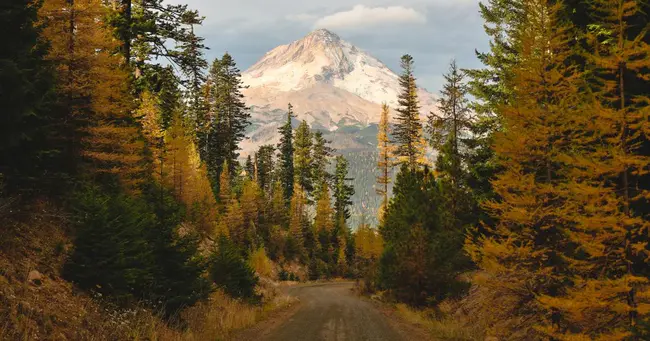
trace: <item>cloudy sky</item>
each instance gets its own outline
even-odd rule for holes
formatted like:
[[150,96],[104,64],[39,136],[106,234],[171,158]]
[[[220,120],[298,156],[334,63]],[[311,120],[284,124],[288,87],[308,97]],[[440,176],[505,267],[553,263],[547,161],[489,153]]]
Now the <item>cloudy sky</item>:
[[408,52],[414,57],[419,85],[438,93],[442,83],[442,74],[446,71],[450,60],[455,57],[460,67],[475,67],[480,66],[474,55],[474,49],[487,50],[488,38],[483,32],[482,21],[478,13],[478,0],[256,0],[169,0],[173,3],[187,3],[191,8],[199,10],[206,18],[198,33],[206,38],[206,45],[211,49],[206,54],[210,60],[228,51],[235,59],[242,70],[254,64],[262,55],[276,46],[289,43],[302,37],[317,28],[326,28],[379,59],[395,71],[399,71],[399,57]]

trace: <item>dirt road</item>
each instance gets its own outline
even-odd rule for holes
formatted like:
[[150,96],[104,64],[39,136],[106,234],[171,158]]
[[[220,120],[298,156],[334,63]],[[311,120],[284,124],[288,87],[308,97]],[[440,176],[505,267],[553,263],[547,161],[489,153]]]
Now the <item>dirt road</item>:
[[387,318],[370,302],[360,299],[351,290],[353,283],[327,283],[323,284],[314,284],[289,288],[288,293],[299,298],[300,304],[296,311],[278,321],[268,321],[258,326],[256,331],[242,335],[237,339],[279,341],[304,340],[311,341],[323,340],[350,341],[362,340],[391,341],[406,340]]

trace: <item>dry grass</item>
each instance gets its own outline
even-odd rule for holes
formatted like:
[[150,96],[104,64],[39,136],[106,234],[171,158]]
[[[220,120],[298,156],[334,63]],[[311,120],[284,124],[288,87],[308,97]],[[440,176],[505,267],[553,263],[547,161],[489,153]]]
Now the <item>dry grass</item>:
[[433,340],[454,340],[463,341],[484,340],[484,331],[478,326],[472,324],[461,318],[439,312],[435,312],[432,310],[416,310],[404,304],[397,304],[395,308],[398,314],[406,321],[426,330]]
[[250,327],[267,317],[270,313],[293,304],[295,300],[287,296],[277,296],[261,306],[252,306],[233,299],[220,292],[216,292],[208,302],[199,304],[185,311],[182,318],[189,323],[188,328],[177,340],[221,340],[230,338],[235,332],[245,328]]

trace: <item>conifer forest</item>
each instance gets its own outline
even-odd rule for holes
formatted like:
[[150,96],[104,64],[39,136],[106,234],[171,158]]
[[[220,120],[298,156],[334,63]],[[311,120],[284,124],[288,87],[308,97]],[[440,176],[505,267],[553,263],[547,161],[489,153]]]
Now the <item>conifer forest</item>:
[[[371,129],[350,133],[367,142],[359,151],[340,147],[343,140],[295,95],[272,114],[279,118],[265,136],[253,133],[268,116],[252,106],[252,92],[232,53],[210,50],[208,37],[199,36],[206,17],[188,5],[168,0],[1,0],[0,11],[0,340],[626,340],[650,340],[650,2],[641,0],[474,0],[489,46],[475,51],[478,67],[467,67],[455,59],[447,63],[433,109],[425,108],[418,76],[420,62],[411,54],[397,55],[396,101],[370,107],[376,122]],[[347,70],[327,69],[324,84]],[[297,42],[266,54],[277,59]],[[311,106],[322,104],[316,92],[306,97]],[[337,44],[337,36],[308,44]],[[356,101],[360,99],[337,93],[337,101]]]

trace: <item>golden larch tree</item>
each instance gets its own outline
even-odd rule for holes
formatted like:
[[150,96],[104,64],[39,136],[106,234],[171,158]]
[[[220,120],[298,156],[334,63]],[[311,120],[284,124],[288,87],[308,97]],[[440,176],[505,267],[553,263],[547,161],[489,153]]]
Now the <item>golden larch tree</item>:
[[563,313],[567,326],[552,335],[560,338],[614,340],[635,339],[634,332],[639,321],[647,320],[650,315],[650,281],[642,269],[650,269],[650,221],[636,211],[650,196],[650,192],[639,184],[640,178],[648,173],[649,156],[642,153],[640,142],[650,129],[648,118],[648,99],[646,95],[634,94],[625,87],[630,74],[642,79],[650,80],[650,48],[647,43],[648,31],[643,29],[637,37],[630,33],[639,29],[630,23],[632,17],[641,15],[641,2],[628,0],[596,0],[590,4],[597,20],[597,28],[588,33],[589,51],[585,56],[590,74],[589,111],[576,120],[580,127],[571,135],[572,141],[579,141],[581,145],[573,147],[566,160],[575,166],[570,175],[575,180],[568,189],[571,196],[570,215],[575,224],[566,235],[576,247],[566,258],[572,268],[571,285],[564,297],[542,299]]
[[481,270],[475,278],[475,282],[499,299],[486,305],[484,314],[491,319],[494,334],[513,339],[541,339],[567,321],[566,317],[555,306],[539,298],[555,298],[564,296],[572,269],[564,254],[574,247],[565,235],[572,224],[569,189],[571,164],[566,161],[565,154],[572,148],[570,134],[576,127],[574,120],[583,114],[581,91],[582,73],[571,63],[573,30],[561,20],[562,3],[548,0],[530,0],[523,3],[522,13],[527,23],[514,32],[520,62],[514,67],[511,88],[515,89],[512,102],[500,108],[504,130],[495,136],[494,150],[504,170],[491,182],[498,199],[486,202],[483,207],[495,218],[496,224],[484,227],[487,236],[468,239],[466,249]]
[[389,137],[390,109],[385,102],[382,106],[382,110],[379,124],[377,137],[378,145],[378,159],[377,166],[379,173],[377,180],[378,187],[376,190],[377,194],[382,196],[382,203],[380,209],[379,215],[381,219],[388,204],[388,188],[391,181],[391,171],[394,164],[394,153],[395,149]]
[[316,206],[316,213],[314,221],[314,229],[317,234],[323,232],[323,231],[329,234],[331,234],[334,228],[333,214],[334,214],[333,208],[331,206],[331,201],[329,189],[327,183],[323,182],[321,186],[320,196],[318,199]]
[[61,105],[68,113],[66,120],[60,124],[76,124],[77,126],[68,130],[78,132],[59,138],[69,140],[71,146],[82,145],[82,150],[74,151],[74,154],[86,157],[90,169],[95,175],[110,174],[116,176],[127,190],[138,191],[144,169],[143,156],[144,145],[140,138],[140,133],[132,118],[132,102],[128,89],[129,84],[128,72],[124,70],[122,59],[113,52],[119,47],[112,31],[106,23],[107,9],[100,0],[46,0],[38,14],[46,26],[42,34],[50,44],[48,59],[56,64],[59,81],[58,100]]

